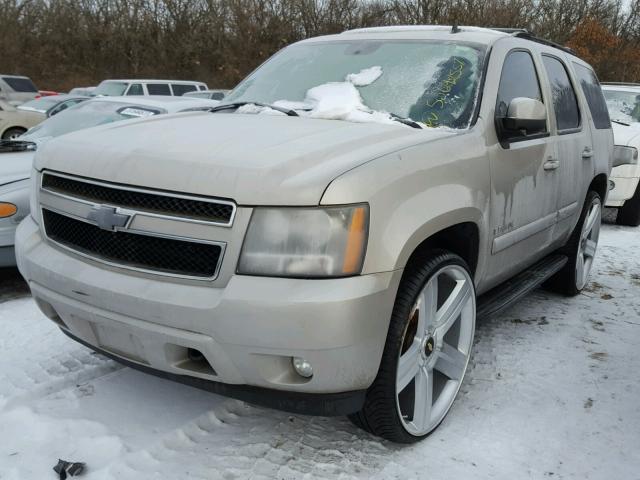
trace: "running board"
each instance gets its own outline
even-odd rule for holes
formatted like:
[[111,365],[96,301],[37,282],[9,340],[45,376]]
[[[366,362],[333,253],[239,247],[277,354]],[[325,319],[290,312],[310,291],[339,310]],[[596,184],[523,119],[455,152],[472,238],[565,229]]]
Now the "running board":
[[557,254],[553,254],[546,257],[523,272],[492,289],[478,298],[477,315],[477,319],[484,319],[497,313],[508,307],[539,286],[564,267],[568,260],[568,256]]

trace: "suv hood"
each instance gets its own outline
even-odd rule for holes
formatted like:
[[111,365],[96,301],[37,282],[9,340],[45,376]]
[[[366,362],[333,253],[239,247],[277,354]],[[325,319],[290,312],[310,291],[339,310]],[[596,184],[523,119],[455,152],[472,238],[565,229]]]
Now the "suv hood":
[[612,128],[614,135],[614,141],[615,145],[626,146],[637,146],[639,140],[640,132],[640,124],[633,124],[629,126],[618,124],[612,122]]
[[118,183],[195,194],[233,199],[240,205],[317,205],[328,184],[339,175],[377,157],[409,146],[457,134],[450,131],[437,129],[419,130],[403,126],[312,119],[285,116],[196,112],[176,115],[166,115],[108,125],[73,133],[54,139],[38,150],[36,157],[36,168],[53,170]]
[[32,166],[34,151],[25,151],[21,152],[10,152],[0,153],[0,186],[29,178]]

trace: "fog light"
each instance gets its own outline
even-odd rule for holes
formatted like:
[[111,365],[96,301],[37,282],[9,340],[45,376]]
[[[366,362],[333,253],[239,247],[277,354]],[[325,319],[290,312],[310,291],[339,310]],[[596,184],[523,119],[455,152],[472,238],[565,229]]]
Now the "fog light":
[[297,373],[304,378],[308,378],[312,377],[313,373],[313,369],[310,363],[306,359],[299,357],[293,357],[292,362],[294,368]]

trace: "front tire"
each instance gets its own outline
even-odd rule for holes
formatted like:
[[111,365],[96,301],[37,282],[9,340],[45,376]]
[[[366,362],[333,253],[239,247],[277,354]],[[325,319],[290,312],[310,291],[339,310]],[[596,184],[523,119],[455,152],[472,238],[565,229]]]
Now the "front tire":
[[356,425],[374,434],[395,442],[413,443],[429,435],[442,421],[453,404],[462,383],[470,356],[475,328],[476,307],[475,288],[469,268],[461,257],[438,249],[426,255],[419,261],[407,267],[398,291],[378,375],[368,391],[363,409],[350,417]]
[[15,127],[17,128],[11,128],[7,130],[3,133],[2,138],[4,140],[13,140],[17,139],[23,134],[26,132],[26,129]]
[[633,197],[624,202],[623,206],[619,208],[616,219],[616,223],[619,225],[636,227],[640,225],[640,183],[636,189]]
[[547,282],[546,286],[552,290],[570,296],[574,296],[581,292],[587,284],[589,276],[598,245],[602,214],[602,202],[598,193],[590,190],[587,195],[579,221],[567,244],[559,251],[569,257],[567,264]]

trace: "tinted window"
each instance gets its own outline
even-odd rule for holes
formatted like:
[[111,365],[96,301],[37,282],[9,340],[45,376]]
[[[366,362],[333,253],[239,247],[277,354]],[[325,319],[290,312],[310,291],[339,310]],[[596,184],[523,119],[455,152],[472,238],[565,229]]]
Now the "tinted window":
[[576,71],[577,77],[587,101],[596,129],[606,129],[610,128],[610,120],[606,102],[598,80],[593,70],[584,66],[574,62],[574,67]]
[[21,78],[3,77],[3,79],[14,91],[19,92],[28,92],[32,93],[35,92],[39,92],[35,86],[29,78]]
[[521,97],[530,98],[542,101],[542,97],[537,74],[531,55],[527,52],[523,51],[514,51],[506,57],[503,67],[499,87],[496,108],[496,115],[501,118],[506,117],[509,104],[515,98]]
[[224,97],[225,96],[223,92],[216,92],[212,93],[210,98],[214,100],[222,100]]
[[197,91],[197,87],[195,85],[183,84],[172,84],[171,86],[173,91],[173,95],[177,96],[181,96],[188,92]]
[[139,96],[144,95],[144,93],[143,88],[141,84],[132,84],[126,94],[126,95],[131,96]]
[[166,95],[170,96],[171,92],[170,88],[168,84],[147,84],[147,88],[149,96],[150,95]]
[[543,56],[543,62],[548,75],[551,89],[554,109],[558,131],[577,128],[580,124],[580,117],[576,95],[568,75],[566,68],[561,61],[553,57]]

